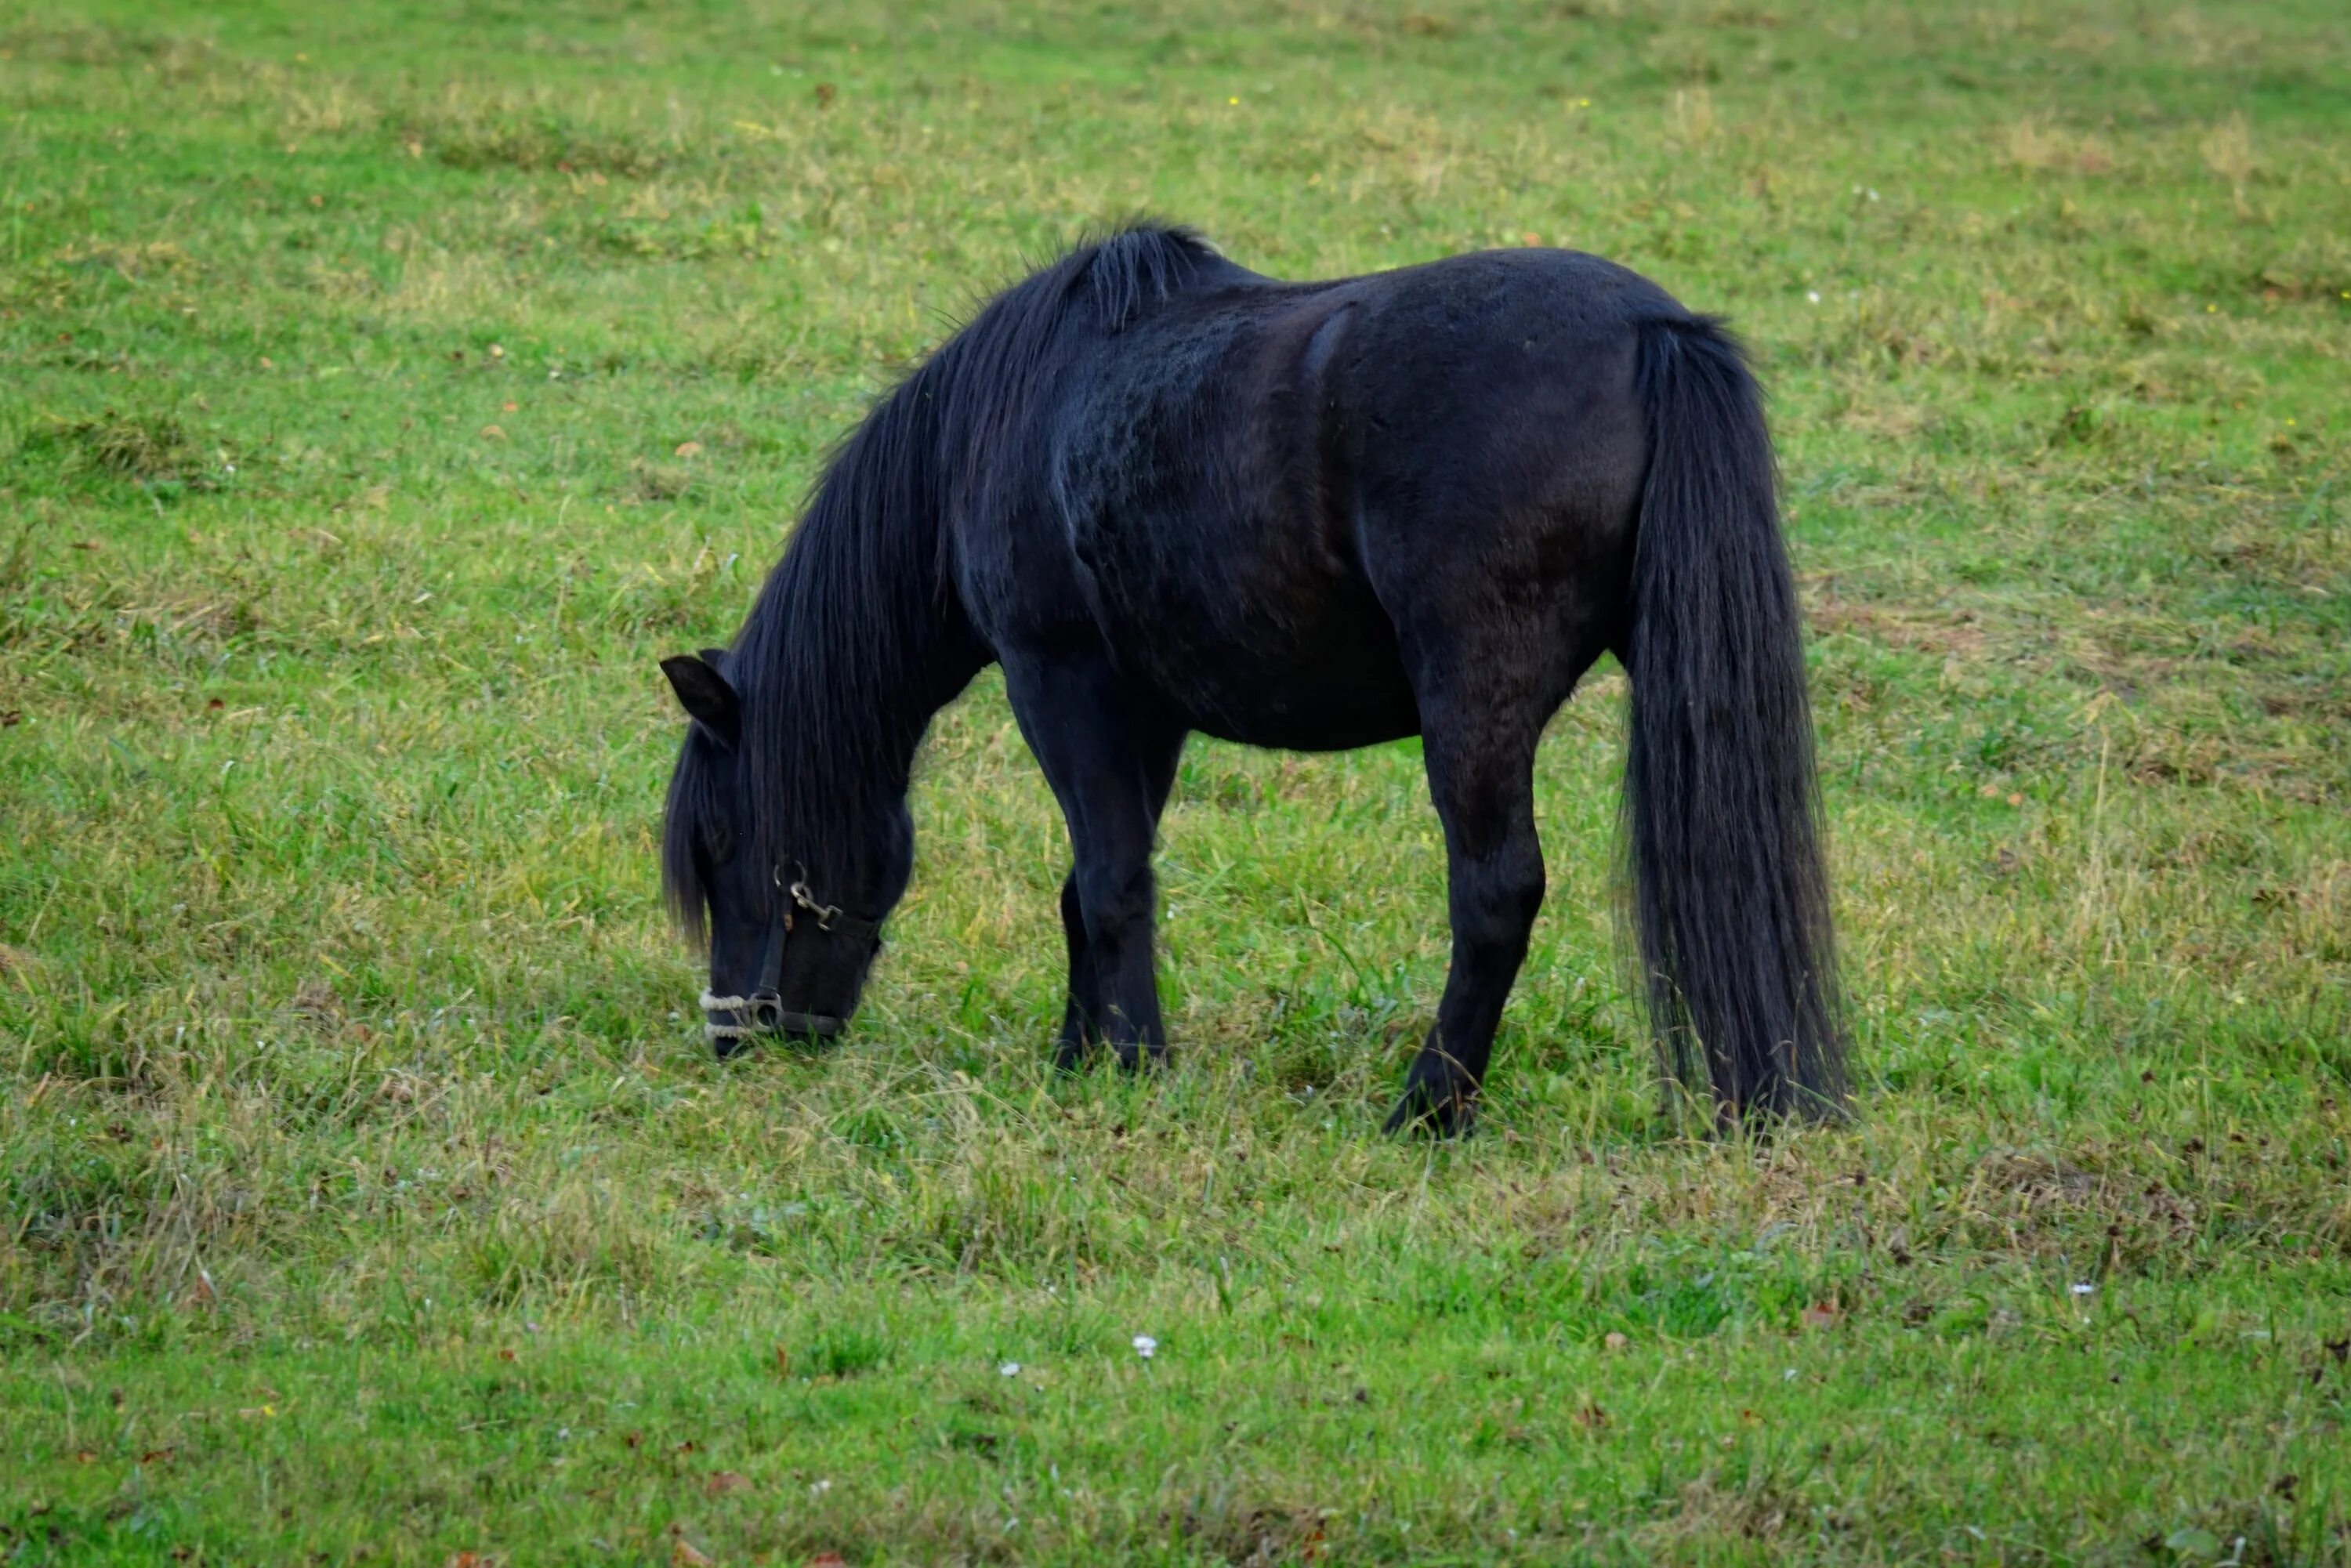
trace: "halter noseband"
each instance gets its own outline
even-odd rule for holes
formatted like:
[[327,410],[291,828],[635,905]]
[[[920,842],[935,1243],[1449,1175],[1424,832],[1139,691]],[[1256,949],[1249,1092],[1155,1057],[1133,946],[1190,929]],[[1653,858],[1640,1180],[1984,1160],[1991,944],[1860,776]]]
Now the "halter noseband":
[[[714,1042],[738,1040],[764,1033],[785,1033],[831,1038],[847,1027],[843,1018],[783,1009],[779,990],[787,939],[795,925],[792,909],[787,909],[768,928],[760,967],[759,988],[748,996],[719,997],[705,989],[698,999],[705,1012],[726,1012],[735,1020],[727,1023],[705,1022],[705,1037]],[[804,874],[788,886],[793,907],[814,915],[816,928],[867,943],[867,963],[880,947],[880,924],[848,915],[839,906],[821,904],[810,893]],[[779,871],[775,881],[783,885]]]

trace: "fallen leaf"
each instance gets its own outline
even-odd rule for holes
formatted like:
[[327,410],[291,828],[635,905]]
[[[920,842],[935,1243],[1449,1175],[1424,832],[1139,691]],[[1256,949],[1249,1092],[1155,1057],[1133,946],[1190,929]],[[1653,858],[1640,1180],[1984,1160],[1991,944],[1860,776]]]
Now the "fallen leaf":
[[678,444],[674,449],[674,455],[688,458],[697,455],[704,450],[703,444],[697,441],[688,440]]
[[826,1551],[809,1558],[809,1568],[846,1568],[846,1559],[837,1552]]
[[1820,1329],[1834,1326],[1839,1320],[1841,1314],[1834,1302],[1815,1302],[1804,1309],[1801,1316],[1802,1326],[1808,1329]]
[[716,1497],[747,1490],[754,1484],[747,1477],[736,1472],[723,1470],[710,1475],[704,1489],[708,1496]]
[[1612,1351],[1620,1351],[1625,1348],[1629,1343],[1627,1337],[1620,1332],[1611,1332],[1604,1338],[1604,1344],[1606,1349]]
[[510,401],[501,403],[502,412],[511,413],[518,411],[518,403]]
[[484,425],[480,433],[481,439],[502,441],[507,438],[506,434],[500,426],[495,423]]
[[93,1464],[98,1461],[99,1457],[94,1451],[85,1449],[75,1452],[74,1457],[76,1462],[86,1465]]
[[709,1568],[715,1560],[684,1540],[674,1542],[671,1557],[674,1568]]

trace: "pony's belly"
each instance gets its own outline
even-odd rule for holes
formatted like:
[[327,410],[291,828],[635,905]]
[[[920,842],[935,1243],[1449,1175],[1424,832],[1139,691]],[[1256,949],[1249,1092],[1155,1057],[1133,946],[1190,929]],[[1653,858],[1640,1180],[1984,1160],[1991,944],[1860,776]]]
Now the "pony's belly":
[[1149,682],[1194,729],[1215,737],[1265,747],[1312,751],[1339,750],[1376,744],[1419,733],[1419,712],[1392,637],[1307,636],[1278,650],[1244,644],[1211,649],[1193,646],[1173,659],[1155,649]]
[[1339,701],[1256,704],[1244,712],[1228,708],[1203,718],[1194,727],[1217,738],[1262,747],[1307,751],[1336,751],[1384,743],[1419,733],[1419,717],[1408,690],[1400,688],[1382,703],[1365,702],[1364,693],[1339,694]]

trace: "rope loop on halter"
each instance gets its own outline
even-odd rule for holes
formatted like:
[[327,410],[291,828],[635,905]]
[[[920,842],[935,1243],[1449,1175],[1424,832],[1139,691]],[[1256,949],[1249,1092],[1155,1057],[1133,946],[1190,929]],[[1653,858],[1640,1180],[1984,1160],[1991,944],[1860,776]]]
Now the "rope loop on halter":
[[827,1015],[790,1012],[782,1009],[778,996],[769,992],[751,997],[733,996],[722,997],[705,990],[698,1000],[705,1013],[722,1012],[731,1015],[736,1021],[725,1023],[705,1021],[705,1037],[714,1040],[747,1039],[762,1034],[787,1033],[831,1037],[844,1030],[846,1020]]
[[[705,1012],[721,1011],[733,1015],[737,1021],[728,1023],[705,1022],[705,1037],[713,1040],[747,1039],[763,1034],[786,1033],[831,1037],[845,1029],[845,1019],[826,1015],[785,1011],[778,997],[769,992],[751,997],[721,997],[705,990],[698,1000]],[[742,1021],[747,1014],[750,1021]]]

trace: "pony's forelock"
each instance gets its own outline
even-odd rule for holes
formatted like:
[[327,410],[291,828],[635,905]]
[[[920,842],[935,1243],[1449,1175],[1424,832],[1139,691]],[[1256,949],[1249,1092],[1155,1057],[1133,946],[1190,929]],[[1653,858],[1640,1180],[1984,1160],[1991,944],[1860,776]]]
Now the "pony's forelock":
[[716,809],[712,771],[707,752],[712,742],[691,724],[671,781],[665,806],[661,853],[663,899],[682,936],[698,952],[706,948],[709,933],[708,891],[705,881],[700,846],[706,841],[706,829]]

